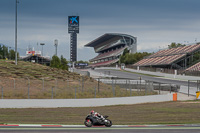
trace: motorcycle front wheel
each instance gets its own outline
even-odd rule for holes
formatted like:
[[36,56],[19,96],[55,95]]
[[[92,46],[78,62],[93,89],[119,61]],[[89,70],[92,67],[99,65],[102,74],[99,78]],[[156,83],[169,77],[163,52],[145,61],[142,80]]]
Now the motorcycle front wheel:
[[112,125],[112,121],[111,121],[107,119],[107,122],[105,122],[105,126],[107,127],[111,127]]

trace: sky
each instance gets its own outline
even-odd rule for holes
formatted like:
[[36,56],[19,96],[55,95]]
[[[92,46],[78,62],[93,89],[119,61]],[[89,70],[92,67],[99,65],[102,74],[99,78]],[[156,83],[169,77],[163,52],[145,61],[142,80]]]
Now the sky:
[[[70,34],[68,34],[68,16],[78,15],[80,23],[79,26],[80,31],[77,36],[78,40],[77,45],[77,54],[78,60],[82,60],[87,61],[97,55],[92,48],[84,47],[84,45],[106,33],[119,33],[128,34],[137,37],[137,45],[138,52],[156,52],[160,49],[166,48],[170,44],[173,42],[180,43],[192,43],[200,41],[200,16],[199,18],[200,10],[199,6],[200,4],[200,0],[19,0],[18,9],[18,46],[22,51],[26,51],[26,48],[30,45],[36,49],[37,47],[37,43],[46,43],[43,47],[44,55],[53,56],[55,53],[54,40],[58,39],[58,56],[63,55],[68,61],[70,58]],[[14,48],[15,40],[15,4],[16,0],[0,0],[0,42]],[[38,47],[41,51],[41,46]]]

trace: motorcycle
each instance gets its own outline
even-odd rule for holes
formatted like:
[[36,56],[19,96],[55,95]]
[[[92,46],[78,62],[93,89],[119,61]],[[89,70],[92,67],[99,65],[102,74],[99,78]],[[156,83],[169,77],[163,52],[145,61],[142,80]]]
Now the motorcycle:
[[86,116],[88,117],[85,118],[85,123],[84,121],[85,126],[89,127],[94,126],[101,126],[105,125],[107,127],[111,127],[112,125],[112,121],[108,119],[107,120],[108,116],[104,116],[105,119],[101,119],[101,118],[94,117],[90,114]]

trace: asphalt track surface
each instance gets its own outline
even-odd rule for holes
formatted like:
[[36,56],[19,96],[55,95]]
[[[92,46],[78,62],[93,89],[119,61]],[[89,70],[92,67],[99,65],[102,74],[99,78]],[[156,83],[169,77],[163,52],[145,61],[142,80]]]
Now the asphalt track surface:
[[125,127],[113,127],[109,128],[105,127],[91,127],[93,128],[79,127],[11,127],[1,127],[0,125],[0,133],[198,133],[200,132],[200,128],[199,126],[195,127],[189,127],[191,126],[185,127],[181,127],[177,126],[173,127]]
[[[110,75],[117,76],[119,78],[125,78],[138,80],[141,76],[142,80],[144,80],[151,81],[160,83],[169,84],[181,85],[188,86],[188,81],[182,81],[178,80],[168,79],[161,77],[154,77],[140,74],[136,74],[134,73],[121,71],[113,70],[112,70],[99,69],[94,71],[98,72],[103,73],[106,71],[106,72],[110,71]],[[190,83],[191,88],[192,87],[196,87],[198,85],[195,83]]]

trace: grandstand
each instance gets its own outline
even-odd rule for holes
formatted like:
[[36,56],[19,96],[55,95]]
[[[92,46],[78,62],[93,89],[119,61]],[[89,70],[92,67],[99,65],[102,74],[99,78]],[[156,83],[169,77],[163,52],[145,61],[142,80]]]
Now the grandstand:
[[200,62],[199,62],[194,65],[186,69],[186,71],[200,71]]
[[175,48],[164,50],[159,51],[145,58],[134,64],[132,65],[134,66],[151,67],[168,68],[181,69],[185,69],[189,67],[192,63],[193,61],[193,57],[195,53],[200,52],[200,43],[197,43],[193,45],[183,46],[176,48]]
[[90,60],[90,62],[93,63],[89,66],[91,67],[108,66],[113,64],[119,61],[119,57],[123,54],[123,52],[126,48],[128,49],[130,53],[136,53],[137,49],[137,38],[126,34],[108,33],[107,33],[85,45],[85,47],[93,47],[96,53],[98,53],[98,55]]

